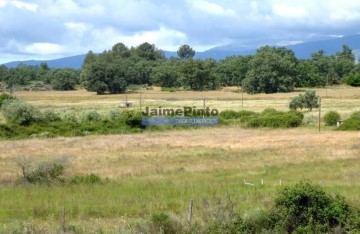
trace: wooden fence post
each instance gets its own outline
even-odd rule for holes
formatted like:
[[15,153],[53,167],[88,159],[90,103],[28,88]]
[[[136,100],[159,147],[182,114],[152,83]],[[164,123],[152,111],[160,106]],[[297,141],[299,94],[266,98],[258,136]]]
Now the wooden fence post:
[[190,225],[192,220],[193,206],[193,201],[191,198],[189,205],[188,221],[188,222]]

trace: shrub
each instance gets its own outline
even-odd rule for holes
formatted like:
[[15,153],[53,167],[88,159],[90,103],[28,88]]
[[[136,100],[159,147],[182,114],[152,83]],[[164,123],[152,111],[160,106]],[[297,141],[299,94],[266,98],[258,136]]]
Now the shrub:
[[289,108],[293,110],[302,109],[304,108],[303,104],[303,100],[302,96],[297,96],[293,98],[292,98],[289,104]]
[[341,126],[340,125],[339,130],[360,130],[360,118],[350,118],[346,120],[345,120]]
[[307,90],[304,95],[302,94],[299,95],[299,96],[292,98],[289,104],[289,108],[293,110],[301,109],[306,108],[311,111],[314,108],[318,108],[319,106],[319,100],[317,96],[316,97],[316,92],[311,90]]
[[182,233],[181,229],[181,224],[180,224],[175,220],[171,218],[169,214],[162,212],[158,213],[156,213],[152,215],[151,220],[151,225],[150,223],[151,229],[151,233],[160,233],[173,234]]
[[100,121],[102,118],[100,114],[95,110],[86,110],[82,112],[80,116],[81,121],[83,122]]
[[17,98],[9,94],[5,93],[4,93],[0,95],[0,109],[2,106],[4,101],[7,100],[13,100]]
[[242,117],[249,116],[256,116],[257,114],[257,113],[250,111],[242,110],[238,112],[231,110],[227,110],[220,112],[219,117],[223,119],[241,119]]
[[318,118],[314,116],[306,116],[303,121],[304,124],[307,125],[313,125],[318,123]]
[[14,99],[8,99],[3,101],[2,109],[3,111],[4,116],[8,122],[19,124],[22,125],[28,125],[34,122],[38,122],[43,119],[42,118],[41,112],[30,104]]
[[76,123],[78,120],[77,116],[75,112],[71,110],[67,110],[60,113],[60,115],[61,119],[66,122],[69,122]]
[[296,111],[283,112],[275,110],[276,109],[265,109],[259,116],[248,121],[247,126],[256,128],[259,127],[281,128],[285,128],[296,127],[300,126],[304,117],[303,114]]
[[261,113],[261,116],[272,116],[282,114],[285,112],[278,111],[272,108],[268,108],[264,109]]
[[350,117],[351,118],[360,119],[360,111],[355,111],[357,112],[353,112]]
[[279,227],[286,233],[306,233],[313,232],[317,233],[330,232],[332,228],[339,226],[344,227],[352,212],[348,203],[342,197],[338,196],[334,198],[326,194],[320,186],[311,184],[307,182],[301,182],[291,187],[287,187],[280,192],[275,199],[275,205],[270,215],[270,225],[272,228]]
[[107,119],[111,121],[117,121],[121,119],[121,117],[122,111],[118,109],[113,109],[109,111],[107,115]]
[[73,184],[93,184],[100,183],[101,181],[101,177],[95,174],[91,173],[91,174],[83,176],[75,176],[68,179],[68,183]]
[[330,111],[326,113],[323,118],[324,118],[325,124],[329,126],[335,126],[337,123],[341,118],[339,113],[335,111]]
[[303,97],[304,107],[311,111],[314,108],[318,108],[319,106],[319,100],[317,96],[316,97],[316,92],[311,90],[307,90],[304,95]]
[[223,118],[224,119],[237,119],[238,117],[238,112],[231,110],[226,110],[221,112],[220,111],[219,117]]
[[294,110],[290,110],[288,113],[288,114],[297,116],[298,117],[302,119],[303,121],[304,117],[304,114],[301,112]]
[[360,74],[359,72],[357,73],[353,73],[348,76],[346,80],[346,83],[351,86],[358,87],[360,87]]
[[18,165],[20,166],[22,173],[22,178],[25,182],[34,183],[44,183],[59,182],[63,182],[62,176],[64,172],[64,167],[62,164],[54,162],[49,163],[49,162],[40,164],[34,169],[33,170],[31,166],[32,165],[27,162],[22,160],[18,160]]
[[141,128],[142,126],[142,113],[137,111],[131,110],[129,111],[123,111],[122,114],[121,118],[128,126],[136,128]]
[[357,111],[352,113],[349,119],[346,119],[343,123],[339,128],[339,130],[360,130],[360,111]]
[[257,127],[261,127],[280,128],[284,128],[297,127],[301,125],[302,121],[302,119],[297,116],[288,114],[290,115],[267,116],[261,116],[253,119],[248,122],[248,126],[256,128]]
[[43,118],[45,122],[52,122],[59,121],[61,120],[60,115],[52,110],[48,109],[43,111]]

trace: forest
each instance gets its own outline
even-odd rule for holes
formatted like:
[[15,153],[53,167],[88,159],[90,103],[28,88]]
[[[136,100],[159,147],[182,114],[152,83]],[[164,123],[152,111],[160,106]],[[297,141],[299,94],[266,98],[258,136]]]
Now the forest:
[[5,91],[20,90],[71,90],[82,88],[100,94],[112,94],[123,93],[135,86],[160,86],[165,91],[188,90],[200,91],[207,90],[214,90],[228,86],[242,86],[246,92],[251,94],[264,93],[290,92],[299,87],[321,87],[345,83],[352,86],[360,86],[360,66],[357,62],[351,48],[344,44],[342,50],[332,55],[327,55],[323,49],[312,54],[310,59],[301,60],[297,59],[293,51],[284,47],[274,47],[266,46],[259,48],[255,55],[241,56],[231,56],[219,61],[212,59],[192,59],[196,52],[190,45],[181,45],[177,51],[178,57],[166,58],[162,50],[146,42],[136,47],[128,47],[122,43],[115,44],[112,48],[101,53],[95,53],[91,51],[87,53],[81,69],[62,68],[52,69],[46,63],[36,66],[19,65],[15,68],[8,68],[4,65],[0,66],[0,90]]

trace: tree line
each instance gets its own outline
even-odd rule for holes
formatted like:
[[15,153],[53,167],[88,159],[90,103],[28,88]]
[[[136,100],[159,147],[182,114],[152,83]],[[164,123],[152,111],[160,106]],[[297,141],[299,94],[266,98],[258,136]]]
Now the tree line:
[[325,51],[321,50],[312,54],[310,59],[297,59],[293,51],[284,47],[274,47],[266,46],[259,48],[255,55],[241,56],[231,56],[219,61],[212,59],[194,59],[195,51],[190,45],[181,45],[177,51],[178,57],[165,58],[163,51],[152,44],[146,42],[136,47],[128,47],[122,43],[117,43],[110,49],[98,54],[89,51],[86,55],[82,66],[79,70],[67,68],[61,69],[50,69],[45,62],[38,66],[30,66],[20,65],[15,68],[8,68],[0,65],[0,83],[3,88],[11,88],[21,86],[48,84],[57,90],[72,90],[78,85],[98,94],[113,93],[124,93],[130,85],[153,85],[168,88],[191,90],[212,90],[227,86],[242,86],[247,93],[264,93],[291,92],[297,87],[322,87],[328,85],[344,83],[354,86],[360,86],[360,64],[355,62],[355,57],[350,47],[343,45],[342,50],[333,55],[326,55]]

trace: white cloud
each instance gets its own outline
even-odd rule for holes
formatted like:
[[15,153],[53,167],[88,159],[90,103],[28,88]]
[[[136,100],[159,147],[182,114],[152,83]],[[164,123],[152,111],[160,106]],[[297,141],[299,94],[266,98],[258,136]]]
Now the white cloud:
[[348,21],[359,20],[360,18],[360,13],[355,10],[343,9],[337,9],[337,10],[331,13],[330,15],[330,19],[334,21]]
[[110,48],[116,43],[121,42],[128,46],[137,46],[145,42],[152,44],[154,44],[162,49],[167,50],[177,50],[179,46],[185,42],[187,38],[185,34],[179,31],[174,30],[163,27],[161,27],[157,30],[137,32],[137,33],[131,35],[127,35],[111,27],[109,27],[102,29],[94,29],[90,35],[98,42],[99,47],[104,45],[105,40],[106,42],[106,48]]
[[293,45],[301,43],[303,43],[303,41],[282,41],[275,44],[278,46],[284,46]]
[[7,5],[7,1],[5,0],[0,0],[0,8],[5,7]]
[[12,0],[14,1],[10,1],[9,3],[17,8],[22,9],[23,9],[31,11],[36,12],[38,8],[38,5],[33,3],[23,2],[25,1]]
[[79,36],[81,36],[87,31],[91,28],[91,26],[87,24],[79,22],[65,22],[64,25],[70,30],[75,33]]
[[6,22],[0,28],[0,53],[9,55],[14,54],[14,58],[30,53],[29,59],[35,58],[38,53],[42,57],[59,55],[59,57],[85,53],[90,49],[97,53],[111,48],[115,43],[122,42],[128,46],[136,46],[146,41],[155,44],[158,48],[166,50],[177,50],[181,44],[189,44],[198,51],[207,49],[213,46],[235,43],[239,45],[248,47],[256,45],[283,43],[289,43],[312,40],[331,35],[347,35],[359,32],[358,27],[360,23],[360,0],[354,0],[295,0],[175,0],[108,0],[104,1],[94,0],[0,0],[0,22]]
[[280,4],[275,4],[272,6],[272,10],[275,15],[281,17],[288,18],[303,19],[303,18],[308,16],[309,14],[307,10],[304,7],[300,6],[290,6],[287,4],[282,3]]
[[37,43],[33,43],[29,45],[25,46],[24,51],[31,54],[49,55],[56,54],[62,54],[60,53],[64,52],[62,46],[59,45],[54,43],[43,42],[39,42]]
[[234,10],[230,9],[226,9],[222,7],[222,6],[215,3],[210,2],[203,0],[193,0],[187,2],[190,3],[193,8],[204,12],[207,13],[215,15],[232,16],[236,16],[236,12]]

